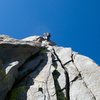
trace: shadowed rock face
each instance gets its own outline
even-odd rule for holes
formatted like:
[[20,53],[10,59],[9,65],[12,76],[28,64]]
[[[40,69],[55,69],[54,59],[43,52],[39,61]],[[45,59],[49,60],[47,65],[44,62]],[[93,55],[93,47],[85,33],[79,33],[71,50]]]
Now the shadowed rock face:
[[[55,43],[46,40],[39,36],[33,36],[20,40],[14,39],[4,35],[0,36],[0,87],[0,100],[100,100],[100,67],[88,57],[81,55],[75,52],[70,48],[59,47],[55,45]],[[37,41],[40,40],[41,38],[41,41]]]

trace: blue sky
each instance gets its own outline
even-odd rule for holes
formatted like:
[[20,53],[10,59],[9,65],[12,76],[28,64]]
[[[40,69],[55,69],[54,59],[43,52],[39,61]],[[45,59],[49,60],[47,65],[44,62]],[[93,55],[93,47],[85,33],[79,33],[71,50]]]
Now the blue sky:
[[32,35],[40,35],[44,33],[44,32],[48,32],[52,33],[52,40],[53,40],[59,45],[67,47],[72,47],[74,51],[77,51],[82,54],[88,56],[98,63],[99,65],[100,63],[100,16],[100,0],[0,0],[0,33],[3,33],[11,36],[15,38],[23,38]]

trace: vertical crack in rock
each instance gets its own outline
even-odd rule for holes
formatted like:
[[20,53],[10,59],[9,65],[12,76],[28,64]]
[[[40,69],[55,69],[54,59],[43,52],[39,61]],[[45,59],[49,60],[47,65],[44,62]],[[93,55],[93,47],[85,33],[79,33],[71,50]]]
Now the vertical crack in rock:
[[63,92],[64,89],[65,89],[65,86],[63,90],[62,88],[61,90],[61,88],[59,84],[58,77],[59,79],[60,73],[56,70],[54,70],[52,74],[54,79],[54,83],[56,92],[53,96],[56,94],[57,100],[65,100],[66,97],[65,96]]
[[[66,96],[66,100],[70,100],[69,91],[70,91],[70,87],[69,76],[67,70],[62,63],[60,59],[56,53],[55,49],[53,47],[52,51],[53,49],[53,53],[57,60],[57,62],[58,60],[60,64],[63,69],[64,69],[65,79],[66,83],[65,81],[66,84],[65,86]],[[53,74],[54,76],[55,72],[59,77],[58,73],[59,74],[57,70],[55,70]],[[54,80],[57,84],[57,80],[56,82],[57,79],[54,79]],[[69,60],[68,64],[70,62]],[[55,86],[57,85],[56,83]],[[67,63],[66,62],[66,64],[67,64]],[[58,78],[58,77],[57,76],[57,78]],[[63,90],[63,89],[62,88],[62,90]],[[58,95],[59,95],[59,94],[58,93]]]
[[[51,50],[49,53],[48,51],[49,57],[50,57],[48,63],[49,61],[48,68],[49,66],[47,76],[45,84],[46,84],[46,89],[48,96],[47,95],[47,100],[51,100],[51,96],[49,91],[49,87],[47,86],[49,86],[48,81],[50,81],[49,78],[51,74],[51,68],[53,63],[52,60],[52,55]],[[44,97],[44,99],[45,99],[45,98]]]
[[75,54],[72,53],[71,57],[73,65],[74,65],[76,69],[79,73],[79,75],[74,78],[71,82],[73,82],[77,80],[79,78],[81,78],[83,81],[84,86],[89,90],[93,97],[93,100],[96,100],[96,98],[92,91],[91,90],[87,85],[82,76],[81,73],[77,67],[74,61],[75,57]]
[[50,100],[50,96],[48,86],[48,81],[50,74],[51,66],[50,64],[49,71],[49,72],[47,76],[46,83],[46,88],[48,95],[48,100]]

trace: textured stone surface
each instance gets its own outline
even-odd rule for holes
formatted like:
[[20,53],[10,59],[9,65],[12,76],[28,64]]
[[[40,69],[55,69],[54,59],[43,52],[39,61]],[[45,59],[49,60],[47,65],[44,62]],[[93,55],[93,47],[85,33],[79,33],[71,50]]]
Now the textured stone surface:
[[[7,36],[2,35],[1,37],[3,37],[0,42],[0,100],[100,100],[100,68],[94,61],[87,57],[79,54],[75,52],[70,48],[59,47],[54,45],[54,43],[52,47],[52,42],[42,39],[41,41],[41,37],[37,36],[32,36],[21,40],[13,39]],[[9,41],[5,38],[8,38],[12,40],[9,40]],[[36,41],[38,37],[39,41]]]
[[14,83],[16,78],[17,78],[18,74],[18,68],[21,67],[22,64],[24,64],[26,60],[30,58],[33,54],[34,56],[38,51],[39,53],[39,47],[36,47],[28,45],[15,44],[11,43],[13,44],[9,44],[8,42],[8,44],[4,42],[5,43],[0,44],[0,60],[1,58],[0,63],[0,100],[4,100],[2,99],[5,98],[6,95],[9,90],[10,90]]

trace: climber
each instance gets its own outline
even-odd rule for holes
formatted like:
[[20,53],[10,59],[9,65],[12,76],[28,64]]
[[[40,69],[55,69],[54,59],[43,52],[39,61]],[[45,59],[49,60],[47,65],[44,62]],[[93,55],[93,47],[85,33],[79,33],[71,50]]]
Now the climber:
[[48,33],[44,33],[43,36],[43,38],[48,41],[50,41],[51,34],[47,32]]

